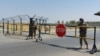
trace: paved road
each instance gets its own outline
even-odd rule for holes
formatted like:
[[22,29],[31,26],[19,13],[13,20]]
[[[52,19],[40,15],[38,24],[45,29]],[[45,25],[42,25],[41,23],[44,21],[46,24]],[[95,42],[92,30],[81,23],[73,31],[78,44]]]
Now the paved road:
[[[94,53],[96,54],[89,54],[89,52],[87,51],[90,51],[92,47],[93,43],[93,42],[92,40],[88,40],[89,44],[89,49],[90,50],[86,50],[84,45],[84,49],[82,50],[78,49],[79,45],[79,39],[75,38],[59,38],[56,36],[52,35],[48,36],[50,35],[42,35],[43,39],[43,42],[37,42],[36,44],[35,40],[25,40],[13,38],[10,36],[8,36],[6,37],[1,34],[0,37],[1,35],[0,42],[0,56],[99,56],[100,54],[100,52]],[[99,39],[100,41],[99,34],[100,36],[99,31],[97,31],[97,43],[98,51],[99,51],[100,47],[99,43],[100,43]],[[90,32],[89,34],[93,34],[91,35],[89,36],[92,36],[94,34]]]

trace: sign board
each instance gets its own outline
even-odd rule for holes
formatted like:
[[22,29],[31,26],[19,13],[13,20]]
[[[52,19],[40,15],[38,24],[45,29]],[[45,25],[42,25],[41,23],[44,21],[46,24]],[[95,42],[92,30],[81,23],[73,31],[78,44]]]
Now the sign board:
[[56,27],[56,33],[58,37],[62,37],[65,36],[66,32],[66,26],[65,28],[64,24],[58,24]]

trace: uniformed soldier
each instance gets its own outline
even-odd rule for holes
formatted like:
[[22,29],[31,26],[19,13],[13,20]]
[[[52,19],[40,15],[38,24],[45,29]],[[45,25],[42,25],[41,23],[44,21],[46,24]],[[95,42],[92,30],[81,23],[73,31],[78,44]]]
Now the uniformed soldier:
[[37,26],[34,20],[33,23],[33,27],[32,25],[33,31],[33,36],[35,40],[36,38],[36,34]]
[[[79,27],[80,39],[80,49],[82,49],[82,41],[83,39],[86,45],[86,49],[88,49],[88,44],[86,40],[87,28],[85,27]],[[85,22],[84,24],[84,20],[85,19],[81,18],[80,17],[78,26],[86,26]]]

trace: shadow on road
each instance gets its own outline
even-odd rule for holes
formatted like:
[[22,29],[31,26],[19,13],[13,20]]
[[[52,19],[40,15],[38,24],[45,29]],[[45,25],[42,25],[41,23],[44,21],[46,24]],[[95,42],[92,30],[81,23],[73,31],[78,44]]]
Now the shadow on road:
[[83,53],[87,53],[87,51],[84,52],[82,51],[79,50],[84,50],[86,49],[82,49],[75,47],[66,47],[58,45],[48,43],[42,42],[36,42],[36,43],[48,45],[54,47],[56,47],[65,49],[69,50],[76,51]]

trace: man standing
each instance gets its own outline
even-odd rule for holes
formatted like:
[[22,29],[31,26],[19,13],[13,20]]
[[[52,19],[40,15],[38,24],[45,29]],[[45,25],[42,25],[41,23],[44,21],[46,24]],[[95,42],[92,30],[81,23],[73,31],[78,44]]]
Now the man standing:
[[[36,34],[37,26],[35,21],[33,21],[33,27],[32,25],[33,30],[33,34],[35,40],[36,38]],[[32,39],[33,39],[33,38],[32,37]]]
[[87,31],[86,27],[83,27],[87,25],[85,24],[84,23],[84,19],[82,18],[79,19],[79,25],[78,23],[79,29],[80,36],[79,34],[80,38],[80,49],[82,49],[82,41],[83,39],[86,45],[86,49],[88,49],[88,44],[86,40],[86,37]]

